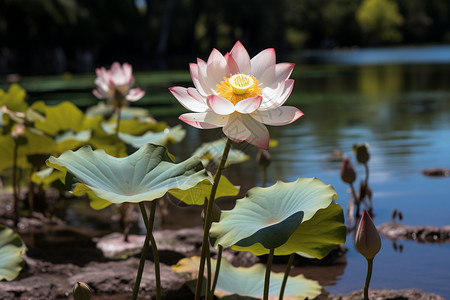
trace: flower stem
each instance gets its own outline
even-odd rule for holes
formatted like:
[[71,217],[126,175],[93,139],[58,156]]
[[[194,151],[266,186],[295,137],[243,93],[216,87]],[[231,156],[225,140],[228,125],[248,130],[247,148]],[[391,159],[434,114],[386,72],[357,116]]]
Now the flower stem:
[[153,236],[152,232],[154,223],[156,207],[156,201],[152,201],[150,215],[148,218],[144,203],[140,201],[139,206],[142,214],[146,229],[146,235],[142,251],[135,284],[133,290],[133,295],[131,299],[136,300],[139,290],[140,282],[141,280],[147,254],[149,243],[151,240],[155,266],[156,288],[156,299],[160,300],[161,298],[160,268],[159,263],[159,257],[156,242]]
[[295,255],[295,253],[292,253],[289,258],[286,268],[282,283],[282,284],[280,289],[279,300],[282,300],[284,296],[284,293],[286,285],[289,275],[294,259]]
[[[223,152],[222,157],[215,175],[213,184],[208,202],[207,209],[205,213],[204,229],[200,262],[198,276],[196,285],[195,296],[195,300],[199,300],[201,296],[202,285],[203,281],[204,267],[207,254],[209,247],[209,233],[214,201],[219,182],[221,177],[222,169],[224,168],[228,155],[231,145],[231,140],[228,138]],[[209,292],[210,287],[207,287],[206,296]]]
[[117,118],[115,132],[115,136],[118,141],[119,139],[118,135],[119,133],[119,129],[121,118],[121,106],[117,106],[116,109]]
[[275,248],[271,249],[270,250],[267,263],[266,266],[265,278],[264,285],[264,289],[263,300],[268,300],[269,298],[269,294],[270,276],[271,269]]
[[370,283],[372,272],[373,262],[373,258],[367,260],[368,264],[368,268],[367,272],[366,279],[364,287],[364,300],[369,300],[368,293]]
[[19,202],[18,189],[17,176],[17,172],[18,166],[17,168],[18,152],[19,144],[16,140],[14,144],[13,161],[13,172],[12,177],[13,175],[12,182],[13,187],[14,207],[14,225],[16,226],[18,225],[19,217]]
[[216,263],[216,266],[214,274],[214,279],[213,284],[211,290],[211,299],[213,299],[213,297],[217,283],[219,275],[221,263],[223,248],[220,244],[218,247],[218,251]]

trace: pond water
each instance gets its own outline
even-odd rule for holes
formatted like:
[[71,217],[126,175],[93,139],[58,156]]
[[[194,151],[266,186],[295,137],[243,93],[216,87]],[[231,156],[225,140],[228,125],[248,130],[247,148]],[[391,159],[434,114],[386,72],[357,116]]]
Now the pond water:
[[[296,81],[294,91],[286,104],[298,106],[306,115],[289,126],[269,128],[272,138],[279,142],[278,146],[271,149],[272,163],[269,168],[268,185],[278,180],[293,181],[300,177],[315,177],[335,187],[338,197],[337,202],[346,210],[350,196],[348,186],[340,180],[340,162],[331,161],[327,159],[336,148],[350,157],[357,171],[359,182],[364,174],[363,166],[357,164],[351,149],[353,144],[364,142],[370,145],[370,185],[373,191],[374,210],[376,226],[389,221],[393,210],[398,208],[404,215],[403,224],[414,225],[450,225],[449,209],[450,178],[432,178],[422,175],[422,170],[434,167],[450,167],[450,64],[390,64],[380,65],[323,65],[307,66],[297,65],[292,76]],[[434,292],[450,299],[450,244],[420,244],[413,241],[398,241],[395,249],[392,241],[382,238],[382,250],[375,259],[371,288],[381,289],[419,288],[427,292]],[[157,116],[172,125],[179,124],[177,117],[182,108],[165,88],[173,85],[192,86],[187,68],[182,72],[166,72],[162,75],[148,74],[137,74],[137,83],[149,92],[142,101],[153,112],[166,112]],[[346,256],[347,263],[331,270],[325,267],[315,267],[319,273],[306,268],[302,269],[314,278],[331,277],[321,281],[332,294],[349,292],[363,287],[366,269],[365,259],[355,251],[352,235],[348,235],[346,245],[348,249]],[[77,77],[62,79],[72,85],[65,88],[56,85],[51,94],[41,90],[42,85],[32,83],[42,79],[23,79],[23,85],[29,92],[32,100],[40,99],[61,100],[71,99],[85,106],[90,101],[95,101],[90,94],[91,86],[77,87]],[[241,185],[243,191],[253,186],[261,185],[261,171],[253,160],[227,168],[224,173],[234,184]],[[187,158],[200,143],[214,140],[222,135],[220,130],[199,130],[185,125],[188,133],[182,146],[172,146],[171,151],[181,159]],[[166,225],[171,228],[200,225],[197,209],[171,206],[171,214]],[[229,209],[234,205],[230,200],[220,200],[219,205]],[[255,149],[243,146],[245,151],[254,157]],[[93,76],[84,76],[79,81],[93,82]]]
[[[270,150],[273,161],[269,168],[269,185],[277,180],[293,181],[300,177],[315,177],[335,187],[338,197],[337,202],[346,210],[350,198],[349,187],[340,180],[340,163],[327,160],[333,150],[338,149],[350,157],[357,171],[358,181],[363,179],[364,170],[362,165],[358,165],[351,149],[354,143],[369,143],[371,157],[369,162],[370,174],[369,182],[373,192],[374,210],[376,226],[389,221],[395,208],[403,213],[403,224],[441,226],[450,224],[449,209],[450,178],[432,178],[422,175],[422,170],[434,167],[450,167],[450,65],[422,65],[321,66],[297,67],[292,77],[296,80],[294,90],[286,105],[297,105],[306,115],[289,126],[269,128],[272,138],[278,140],[279,146]],[[375,259],[371,287],[381,289],[418,288],[428,292],[436,292],[450,299],[450,244],[420,244],[413,241],[397,241],[395,250],[393,242],[382,238],[382,249]],[[349,249],[346,255],[347,265],[337,268],[316,267],[320,275],[311,275],[317,279],[330,272],[335,276],[334,280],[322,281],[333,294],[349,292],[362,287],[366,270],[366,261],[354,248],[352,235],[348,235],[346,245]],[[233,182],[246,188],[261,184],[260,171],[252,161],[243,164],[230,167],[226,173]],[[188,127],[187,146],[178,154],[182,156],[191,153],[199,143],[220,136],[220,131],[201,131]],[[312,271],[308,267],[305,272]]]

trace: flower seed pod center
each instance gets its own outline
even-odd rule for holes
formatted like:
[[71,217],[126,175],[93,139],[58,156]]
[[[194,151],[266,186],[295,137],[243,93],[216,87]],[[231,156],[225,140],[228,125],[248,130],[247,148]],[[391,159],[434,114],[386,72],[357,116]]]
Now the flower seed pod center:
[[229,78],[229,82],[232,87],[235,94],[241,95],[247,92],[247,91],[254,83],[254,82],[253,78],[247,75],[243,74],[236,74]]

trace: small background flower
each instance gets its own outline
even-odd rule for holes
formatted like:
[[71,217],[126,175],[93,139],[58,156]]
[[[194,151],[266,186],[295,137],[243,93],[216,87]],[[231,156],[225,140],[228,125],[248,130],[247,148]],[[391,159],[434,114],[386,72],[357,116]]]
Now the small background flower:
[[145,91],[138,88],[131,89],[135,81],[134,77],[132,74],[132,66],[126,62],[121,66],[118,62],[114,62],[112,65],[110,70],[106,70],[104,67],[95,69],[97,77],[95,80],[95,84],[97,85],[97,89],[93,90],[93,94],[100,99],[105,99],[117,106],[123,106],[128,101],[136,101],[140,99],[145,95]]

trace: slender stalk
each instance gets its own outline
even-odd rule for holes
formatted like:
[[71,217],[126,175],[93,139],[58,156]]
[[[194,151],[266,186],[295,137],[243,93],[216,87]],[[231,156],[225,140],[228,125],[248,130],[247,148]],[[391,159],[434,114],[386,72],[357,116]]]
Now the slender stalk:
[[205,293],[205,300],[210,300],[211,298],[212,300],[210,291],[211,287],[211,273],[212,275],[211,268],[211,260],[209,259],[210,257],[210,250],[208,246],[207,251],[207,255],[206,255],[208,259],[206,259],[207,271],[208,276],[206,277],[207,281],[206,285],[207,287]]
[[[209,247],[209,233],[214,200],[215,196],[221,176],[222,170],[224,168],[228,155],[231,145],[231,140],[227,139],[227,141],[223,152],[222,157],[215,175],[213,184],[208,202],[207,209],[205,213],[204,231],[203,235],[201,255],[198,276],[196,285],[195,296],[195,300],[199,300],[201,295],[202,285],[203,281],[204,267],[207,254],[207,250]],[[207,287],[208,291],[206,291],[206,295],[209,293],[209,287]]]
[[262,167],[262,179],[261,181],[262,187],[266,187],[267,179],[267,167]]
[[282,300],[284,296],[284,293],[286,285],[289,275],[294,259],[295,255],[295,253],[292,253],[289,258],[286,268],[282,283],[282,284],[280,289],[279,300]]
[[121,119],[121,106],[117,106],[116,109],[117,118],[115,132],[115,136],[118,141],[119,139],[119,135],[118,137],[119,132],[119,128]]
[[352,182],[350,185],[353,198],[353,200],[356,205],[356,215],[355,213],[356,218],[360,216],[360,203],[361,199],[359,199],[358,195],[357,197],[354,187]]
[[34,171],[34,164],[31,168],[30,173],[28,185],[28,198],[29,212],[29,216],[31,217],[33,216],[34,208],[34,185],[32,179],[31,181],[31,177]]
[[369,259],[367,260],[368,264],[368,267],[365,284],[364,287],[364,300],[369,300],[368,292],[371,278],[372,272],[373,263],[373,259]]
[[263,300],[268,300],[269,298],[269,294],[270,276],[271,269],[275,248],[271,249],[270,250],[266,267],[265,278],[264,285],[264,289]]
[[139,290],[140,282],[141,280],[147,254],[149,243],[151,240],[155,267],[156,289],[156,299],[160,300],[161,298],[160,268],[159,263],[159,257],[156,242],[153,236],[152,232],[154,223],[156,207],[156,201],[152,201],[151,209],[150,213],[150,217],[147,217],[147,213],[143,202],[139,202],[139,206],[142,214],[146,229],[146,235],[142,251],[135,284],[133,290],[133,294],[132,299],[136,300]]
[[18,167],[17,169],[18,152],[19,144],[16,140],[14,143],[13,162],[13,175],[12,181],[13,187],[14,207],[14,225],[17,226],[19,219],[19,198],[18,193],[17,172]]
[[216,269],[215,267],[213,286],[212,284],[211,293],[212,297],[210,298],[212,299],[214,294],[218,279],[220,270],[222,256],[223,248],[220,244],[218,247],[218,251],[216,263]]

